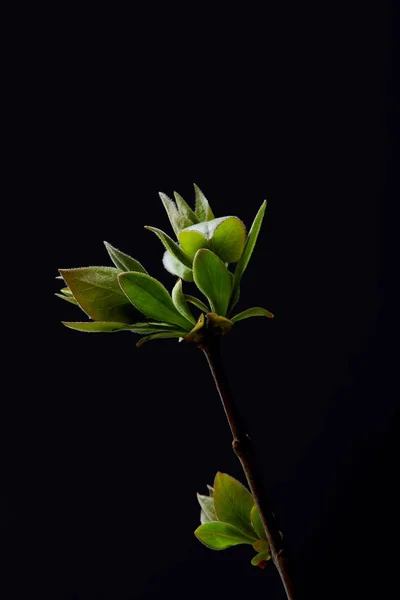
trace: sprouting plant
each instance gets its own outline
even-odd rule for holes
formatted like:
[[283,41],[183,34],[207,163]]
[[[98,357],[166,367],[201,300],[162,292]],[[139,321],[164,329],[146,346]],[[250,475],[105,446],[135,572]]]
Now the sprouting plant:
[[[141,263],[105,242],[105,246],[115,267],[91,267],[60,270],[60,278],[65,282],[59,297],[80,307],[92,319],[82,322],[63,322],[67,327],[84,332],[113,332],[126,330],[141,335],[137,347],[150,340],[176,337],[180,342],[195,343],[205,354],[224,408],[233,437],[233,448],[242,465],[250,490],[228,475],[217,472],[213,488],[209,487],[209,496],[198,495],[201,508],[201,524],[194,534],[207,546],[214,549],[222,549],[243,543],[251,544],[257,553],[251,563],[263,567],[271,558],[280,575],[289,600],[293,600],[294,594],[281,534],[267,502],[261,479],[257,474],[251,440],[244,428],[223,369],[220,353],[220,337],[228,334],[239,321],[255,316],[274,317],[266,308],[255,307],[233,314],[239,298],[242,278],[254,250],[266,208],[266,200],[261,206],[248,233],[242,221],[236,216],[215,217],[207,200],[199,187],[195,185],[195,210],[191,208],[178,193],[174,193],[175,201],[160,192],[160,197],[168,215],[176,239],[156,227],[145,227],[155,233],[164,246],[163,265],[167,271],[178,278],[170,294],[160,282],[149,274]],[[194,285],[203,297],[186,293],[182,283]]]

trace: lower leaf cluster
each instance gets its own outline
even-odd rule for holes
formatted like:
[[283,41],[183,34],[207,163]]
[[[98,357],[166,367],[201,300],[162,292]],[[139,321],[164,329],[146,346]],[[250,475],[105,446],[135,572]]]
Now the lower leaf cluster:
[[251,493],[239,482],[227,474],[218,472],[215,477],[214,486],[208,486],[209,496],[196,494],[201,508],[200,518],[201,524],[195,531],[196,537],[206,546],[214,550],[223,550],[241,544],[250,544],[257,553],[250,563],[263,569],[266,565],[267,561],[271,558],[267,539],[258,508]]

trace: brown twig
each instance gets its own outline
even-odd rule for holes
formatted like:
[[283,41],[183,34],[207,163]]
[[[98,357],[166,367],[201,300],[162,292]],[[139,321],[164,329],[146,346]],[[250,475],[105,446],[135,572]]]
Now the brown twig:
[[282,537],[277,527],[274,516],[266,498],[262,483],[262,479],[257,471],[253,448],[251,440],[244,428],[243,422],[233,398],[222,363],[220,348],[220,338],[216,336],[208,336],[197,345],[205,354],[224,408],[233,438],[232,448],[240,461],[253,497],[258,508],[270,548],[271,557],[280,575],[288,600],[295,600],[293,583],[289,573],[288,559],[285,554]]

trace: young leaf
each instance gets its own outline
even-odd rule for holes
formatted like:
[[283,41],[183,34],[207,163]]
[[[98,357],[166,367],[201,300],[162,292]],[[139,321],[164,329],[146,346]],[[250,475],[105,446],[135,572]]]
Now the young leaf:
[[72,297],[73,296],[71,290],[67,287],[65,287],[61,289],[61,291],[64,295]]
[[257,540],[253,543],[253,547],[256,552],[269,552],[269,545],[267,541],[268,540],[260,539],[258,540]]
[[200,222],[204,221],[208,221],[214,219],[214,216],[208,201],[199,187],[195,184],[194,185],[196,202],[196,207],[195,212]]
[[185,300],[188,302],[192,303],[194,305],[202,311],[206,313],[210,312],[210,310],[202,301],[195,297],[191,295],[185,295]]
[[200,525],[194,532],[196,536],[203,544],[212,549],[217,550],[222,550],[240,544],[252,544],[255,538],[246,534],[235,527],[227,523],[218,521],[212,521]]
[[192,270],[187,267],[177,259],[167,250],[164,253],[162,261],[165,269],[170,273],[188,282],[193,282],[193,274]]
[[239,313],[230,319],[234,323],[252,317],[261,316],[269,318],[273,318],[275,316],[271,312],[263,308],[259,307],[253,307]]
[[84,268],[60,270],[62,276],[82,310],[88,314],[94,321],[105,321],[127,323],[133,323],[139,319],[141,315],[127,299],[119,286],[118,279],[119,270],[112,267],[88,267]]
[[212,249],[224,262],[233,263],[239,260],[243,252],[246,241],[246,230],[242,221],[236,217],[229,217],[218,225],[215,230],[212,240]]
[[55,293],[56,296],[68,302],[79,306],[78,303],[72,295],[71,296],[58,293]]
[[191,225],[191,221],[183,214],[180,213],[177,208],[174,201],[169,198],[165,193],[159,192],[159,195],[169,218],[172,227],[176,236],[178,236],[179,231],[187,226]]
[[152,340],[159,339],[179,338],[186,333],[181,330],[170,330],[172,331],[155,333],[144,337],[139,340],[136,345],[138,347],[142,346],[145,343]]
[[189,228],[181,231],[178,236],[181,247],[186,256],[192,261],[197,251],[201,248],[209,248],[210,243],[203,234],[198,231],[194,229]]
[[207,484],[208,492],[209,490],[209,495],[210,497],[214,497],[214,488],[211,486]]
[[200,249],[196,254],[193,263],[193,271],[195,283],[200,290],[209,300],[212,311],[221,316],[225,316],[228,308],[231,292],[231,279],[230,274],[225,265],[214,253],[206,249]]
[[155,233],[159,238],[165,247],[173,256],[191,270],[192,263],[184,253],[177,243],[165,233],[157,228],[145,226],[145,228]]
[[261,552],[256,555],[255,555],[251,561],[252,566],[257,566],[263,569],[265,568],[268,560],[270,560],[271,556],[270,556],[269,552]]
[[206,221],[200,222],[186,228],[181,232],[190,232],[195,231],[203,235],[206,240],[210,241],[213,237],[218,227],[223,223],[228,220],[232,219],[239,220],[235,217],[225,216]]
[[206,518],[206,522],[217,521],[219,520],[216,514],[214,505],[214,501],[212,497],[203,495],[197,494],[197,498],[203,512]]
[[256,504],[255,503],[251,511],[250,516],[252,525],[259,538],[262,539],[267,540],[266,535],[261,519],[259,510]]
[[119,331],[124,330],[130,330],[130,326],[129,324],[113,322],[89,322],[62,322],[62,324],[71,329],[76,330],[81,332],[98,333],[107,333]]
[[205,320],[204,315],[202,312],[195,326],[190,330],[188,334],[185,335],[184,339],[189,342],[194,342],[199,340],[201,336],[198,332],[203,328],[205,324]]
[[[261,226],[267,203],[266,199],[261,206],[255,218],[251,227],[243,253],[237,265],[234,273],[233,298],[236,297],[236,288],[240,285],[240,281],[244,272],[247,267],[255,246]],[[231,304],[231,310],[235,305]]]
[[180,214],[185,216],[190,222],[190,224],[193,224],[198,223],[198,219],[196,215],[190,207],[185,201],[182,197],[181,195],[174,191],[174,195],[178,210]]
[[174,287],[172,291],[172,299],[174,304],[176,308],[182,316],[188,320],[194,325],[196,324],[196,320],[192,314],[185,299],[182,289],[182,280],[178,278],[178,280]]
[[232,477],[219,471],[216,475],[214,483],[214,499],[215,509],[219,520],[230,524],[236,527],[245,534],[257,538],[252,526],[250,516],[252,508],[254,504],[254,499],[248,490],[238,481]]
[[122,252],[114,247],[110,244],[104,240],[104,244],[110,257],[114,264],[117,268],[123,271],[136,271],[140,272],[147,273],[146,269],[137,261],[128,255]]
[[121,288],[133,305],[144,314],[151,318],[176,325],[185,331],[189,331],[193,325],[178,312],[166,288],[156,279],[144,273],[129,272],[118,275],[118,280]]

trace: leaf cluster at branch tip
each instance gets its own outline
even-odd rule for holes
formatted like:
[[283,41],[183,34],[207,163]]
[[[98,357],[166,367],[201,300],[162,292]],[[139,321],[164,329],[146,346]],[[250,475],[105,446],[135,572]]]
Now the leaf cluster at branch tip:
[[[254,249],[266,207],[266,201],[262,204],[248,235],[242,221],[234,216],[215,218],[208,201],[198,186],[194,184],[195,192],[195,206],[194,211],[178,193],[174,192],[174,201],[162,192],[160,196],[177,241],[158,228],[146,227],[154,232],[164,245],[163,265],[168,272],[178,277],[170,295],[163,284],[150,275],[142,263],[104,241],[107,252],[113,263],[113,267],[96,266],[71,269],[61,269],[59,279],[63,279],[63,288],[56,295],[64,300],[81,308],[91,320],[83,322],[62,322],[68,327],[79,331],[96,333],[129,331],[143,335],[137,345],[141,345],[149,340],[169,338],[198,342],[201,337],[200,330],[207,326],[213,335],[224,335],[230,332],[235,323],[253,316],[273,317],[272,312],[260,307],[253,307],[231,316],[240,294],[240,282]],[[204,300],[183,291],[183,281],[193,283],[203,296]],[[200,315],[193,314],[193,307],[200,311]],[[235,268],[230,271],[230,264],[236,264]]]

